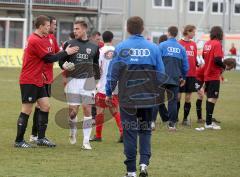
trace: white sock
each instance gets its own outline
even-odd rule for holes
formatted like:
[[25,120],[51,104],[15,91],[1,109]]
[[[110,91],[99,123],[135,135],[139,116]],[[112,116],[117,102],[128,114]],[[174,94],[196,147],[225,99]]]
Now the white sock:
[[70,130],[71,134],[76,134],[77,132],[77,119],[78,121],[77,115],[74,119],[70,119],[69,117],[69,122]]
[[147,165],[145,164],[140,164],[140,168],[142,169],[146,169],[147,167]]
[[131,176],[136,177],[136,172],[128,172],[128,176]]
[[84,115],[83,124],[83,128],[82,126],[83,130],[83,144],[87,144],[89,143],[90,135],[91,137],[92,125],[92,119],[91,115],[90,117],[85,117]]

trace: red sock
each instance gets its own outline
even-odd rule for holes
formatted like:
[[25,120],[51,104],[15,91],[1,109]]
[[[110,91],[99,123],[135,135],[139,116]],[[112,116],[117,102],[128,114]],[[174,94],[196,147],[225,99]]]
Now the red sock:
[[119,112],[115,112],[113,115],[117,124],[120,134],[122,135],[123,131],[122,125],[121,122],[120,113]]
[[102,131],[104,120],[104,114],[97,114],[95,118],[96,124],[96,138],[101,138],[102,136]]

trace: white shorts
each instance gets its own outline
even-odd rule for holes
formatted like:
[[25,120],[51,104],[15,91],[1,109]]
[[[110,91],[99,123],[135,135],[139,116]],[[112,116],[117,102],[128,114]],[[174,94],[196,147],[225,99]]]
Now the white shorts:
[[68,79],[67,77],[67,84],[65,88],[66,97],[67,101],[67,104],[72,105],[93,104],[95,103],[95,101],[96,85],[94,77],[90,78],[86,78],[82,79],[73,78],[69,77]]

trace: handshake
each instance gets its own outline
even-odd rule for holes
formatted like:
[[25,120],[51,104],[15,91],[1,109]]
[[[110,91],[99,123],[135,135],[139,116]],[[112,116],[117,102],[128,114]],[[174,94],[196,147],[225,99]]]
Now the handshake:
[[71,71],[72,71],[76,68],[75,67],[74,63],[70,62],[67,62],[67,61],[62,65],[64,66],[62,66],[64,70]]

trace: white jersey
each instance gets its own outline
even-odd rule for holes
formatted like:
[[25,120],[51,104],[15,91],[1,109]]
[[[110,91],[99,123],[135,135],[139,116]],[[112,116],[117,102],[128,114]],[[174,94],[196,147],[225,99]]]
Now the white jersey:
[[[101,73],[100,79],[97,85],[97,91],[103,94],[106,94],[105,87],[107,79],[107,75],[108,69],[110,62],[111,61],[114,54],[115,47],[111,46],[105,46],[101,48],[100,47],[99,63],[100,71],[100,75]],[[118,89],[117,86],[113,93],[114,95],[118,94]]]

